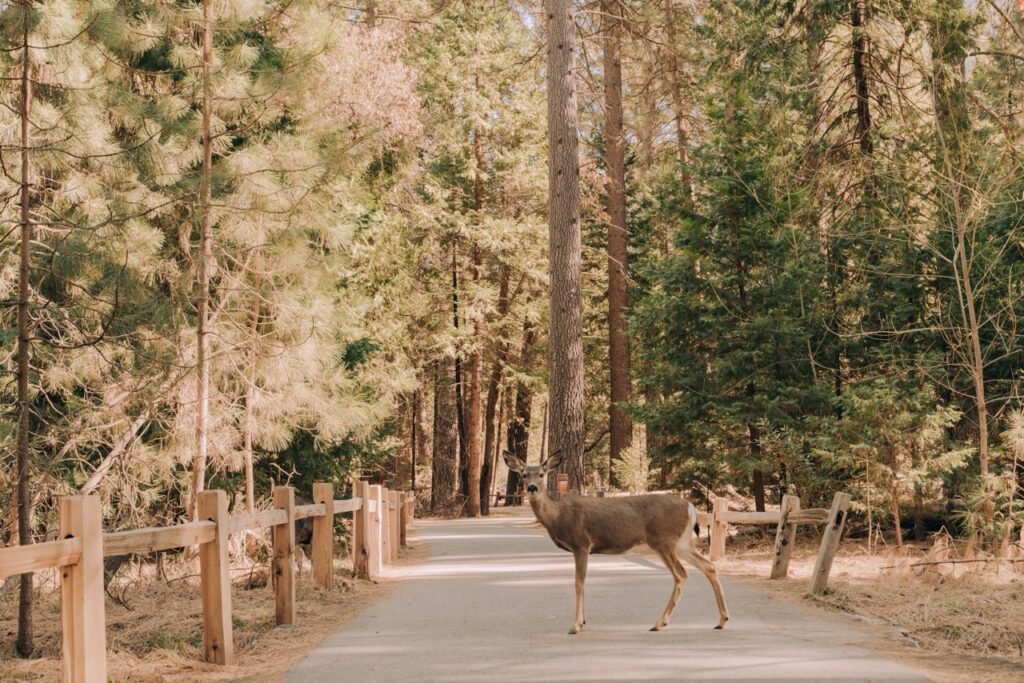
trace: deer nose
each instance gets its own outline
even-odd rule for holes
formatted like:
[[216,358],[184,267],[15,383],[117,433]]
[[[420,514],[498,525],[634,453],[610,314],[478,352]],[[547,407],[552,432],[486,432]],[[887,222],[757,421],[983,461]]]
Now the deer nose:
[[536,484],[530,483],[527,487],[528,494],[529,493],[535,493],[539,490]]

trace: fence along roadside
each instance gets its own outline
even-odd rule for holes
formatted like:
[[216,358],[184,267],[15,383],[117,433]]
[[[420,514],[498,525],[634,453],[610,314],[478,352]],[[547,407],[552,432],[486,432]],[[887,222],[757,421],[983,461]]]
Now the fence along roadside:
[[334,514],[352,513],[354,522],[352,552],[355,575],[372,579],[382,574],[385,566],[397,558],[398,532],[393,543],[386,543],[381,533],[386,529],[404,530],[411,521],[414,507],[410,495],[360,481],[355,484],[353,498],[334,500],[331,484],[314,484],[312,505],[295,506],[292,487],[278,487],[275,491],[275,509],[249,514],[228,516],[226,492],[216,490],[202,492],[200,500],[200,521],[176,525],[103,533],[99,499],[95,495],[62,497],[59,505],[60,540],[0,549],[0,579],[56,566],[61,569],[62,679],[73,683],[107,682],[103,561],[104,556],[150,552],[197,545],[199,550],[205,661],[230,665],[234,660],[231,612],[231,589],[227,551],[229,534],[246,530],[270,527],[275,541],[270,571],[274,580],[276,624],[295,623],[295,519],[313,518],[312,560],[314,581],[328,589],[333,582]]

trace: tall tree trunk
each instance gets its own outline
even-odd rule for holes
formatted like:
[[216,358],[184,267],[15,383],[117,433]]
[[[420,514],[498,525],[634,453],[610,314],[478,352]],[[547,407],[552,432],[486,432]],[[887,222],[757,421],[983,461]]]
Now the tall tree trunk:
[[866,19],[864,0],[851,0],[852,51],[852,61],[855,84],[856,110],[856,136],[862,153],[870,157],[873,153],[873,140],[871,128],[870,94],[868,77],[869,59],[869,45],[865,27]]
[[211,178],[212,174],[211,84],[210,71],[212,61],[211,0],[203,0],[202,11],[203,20],[202,37],[202,112],[201,129],[203,153],[199,192],[200,230],[200,252],[197,275],[197,395],[196,418],[196,453],[194,458],[190,515],[195,520],[198,510],[198,494],[204,489],[208,452],[209,395],[210,373],[208,358],[209,352],[209,268],[212,258]]
[[[30,55],[28,7],[24,11],[21,82],[20,120],[21,128],[20,229],[20,251],[17,314],[17,405],[18,409],[17,454],[17,520],[19,545],[32,544],[32,502],[31,489],[30,412],[29,377],[32,330],[29,317],[31,290],[30,286],[31,256],[34,227],[31,216],[32,182],[30,164],[31,124],[33,89]],[[29,657],[34,649],[33,611],[33,573],[21,574],[19,593],[18,630],[16,648],[20,656]]]
[[255,428],[254,407],[256,396],[256,389],[258,350],[259,341],[258,336],[261,301],[257,290],[250,316],[250,330],[251,340],[247,355],[245,412],[243,434],[243,451],[245,478],[246,502],[249,513],[255,513],[254,475],[253,464],[253,433]]
[[584,395],[582,325],[580,211],[575,60],[576,40],[575,6],[573,0],[547,0],[548,14],[547,72],[548,86],[550,334],[549,338],[550,450],[562,452],[570,490],[582,491],[584,484]]
[[[515,407],[507,428],[507,450],[523,462],[527,462],[529,438],[533,397],[533,393],[527,384],[520,381],[516,387]],[[533,348],[536,341],[536,333],[533,324],[528,320],[524,323],[523,344],[520,356],[520,366],[525,369],[532,364]],[[514,496],[518,494],[520,482],[519,474],[510,470],[506,486],[506,505],[511,505]]]
[[[465,403],[464,399],[463,368],[461,350],[457,350],[454,362],[454,370],[456,405],[456,422],[458,434],[458,495],[464,502],[468,496],[468,446]],[[453,326],[457,334],[460,327],[459,292],[459,282],[457,252],[457,243],[453,242],[452,247],[452,304]]]
[[688,137],[686,127],[686,111],[682,88],[683,73],[680,67],[677,51],[678,42],[674,0],[664,0],[664,18],[667,42],[669,87],[672,103],[676,131],[677,153],[679,164],[679,176],[685,198],[685,205],[689,208],[693,205],[692,182],[689,170],[688,154]]
[[602,15],[604,22],[605,129],[606,150],[605,155],[608,222],[607,252],[609,273],[608,288],[608,310],[610,389],[609,419],[610,439],[610,456],[609,477],[613,486],[620,487],[613,463],[621,460],[623,452],[632,443],[632,419],[621,407],[631,399],[630,350],[626,319],[628,300],[628,240],[625,203],[625,170],[623,125],[621,42],[621,0],[602,0]]
[[903,546],[903,542],[901,525],[900,504],[897,473],[897,461],[895,449],[891,444],[885,443],[888,455],[889,474],[890,502],[895,535],[895,541],[898,548]]
[[[493,461],[497,438],[498,424],[495,420],[502,374],[509,355],[509,343],[503,337],[498,340],[497,354],[489,377],[484,416],[484,460],[480,483],[481,510],[482,514],[489,514],[489,506],[488,502],[493,480]],[[510,270],[507,265],[502,265],[496,320],[499,324],[503,322],[509,310],[509,286]]]
[[[469,358],[469,397],[467,435],[468,441],[468,464],[466,517],[476,517],[481,513],[481,493],[480,489],[484,454],[482,441],[483,417],[481,412],[483,324],[482,316],[479,311],[473,311],[474,346]],[[478,127],[472,131],[474,163],[474,209],[476,221],[480,219],[483,209],[483,180],[482,171],[484,163],[482,133]],[[481,251],[478,244],[474,244],[472,252],[472,280],[475,288],[479,289],[481,277]],[[479,91],[479,77],[476,77],[476,87]]]
[[417,490],[416,470],[418,450],[421,438],[419,433],[420,411],[420,391],[418,389],[413,391],[412,400],[412,417],[411,434],[410,489],[415,499]]
[[454,371],[454,364],[451,358],[443,357],[436,362],[435,374],[432,467],[431,511],[436,512],[443,511],[451,505],[455,497],[457,482],[459,454],[459,437],[457,421],[457,398],[453,379]]
[[481,404],[482,358],[479,344],[482,334],[481,325],[478,319],[474,324],[475,336],[478,343],[469,356],[469,368],[467,410],[468,461],[466,482],[467,494],[466,517],[477,517],[480,513],[480,486],[483,454],[482,447],[482,419]]

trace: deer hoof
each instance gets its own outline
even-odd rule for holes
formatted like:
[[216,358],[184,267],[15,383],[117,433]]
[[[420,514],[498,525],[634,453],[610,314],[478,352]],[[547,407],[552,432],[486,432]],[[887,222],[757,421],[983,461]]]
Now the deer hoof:
[[715,625],[714,630],[723,630],[724,628],[724,624],[720,624],[716,626]]
[[569,629],[568,634],[571,635],[575,635],[579,633],[580,629],[575,626],[573,626]]

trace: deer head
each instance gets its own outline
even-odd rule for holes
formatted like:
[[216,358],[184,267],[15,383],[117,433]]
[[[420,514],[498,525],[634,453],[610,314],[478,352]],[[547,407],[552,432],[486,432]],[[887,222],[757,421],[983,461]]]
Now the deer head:
[[528,466],[519,458],[507,451],[502,452],[504,459],[510,470],[519,473],[527,491],[532,497],[545,490],[544,479],[547,473],[559,467],[563,460],[562,451],[558,450],[538,465]]

